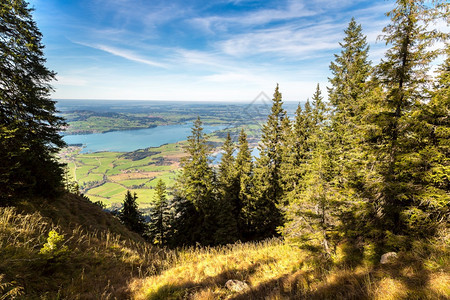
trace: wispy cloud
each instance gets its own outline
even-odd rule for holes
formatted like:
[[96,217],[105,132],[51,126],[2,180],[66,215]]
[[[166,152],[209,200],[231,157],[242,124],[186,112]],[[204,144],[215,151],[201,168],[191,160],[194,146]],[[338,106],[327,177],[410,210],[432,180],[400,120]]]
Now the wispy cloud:
[[136,54],[132,51],[124,49],[120,49],[118,48],[105,45],[98,44],[96,45],[92,45],[84,43],[79,42],[75,42],[75,43],[92,48],[103,51],[108,53],[131,61],[136,62],[155,67],[163,68],[167,69],[168,67],[167,65],[159,62],[156,62],[140,56]]
[[234,56],[251,56],[259,54],[271,54],[277,57],[283,56],[296,56],[298,61],[304,56],[310,56],[311,54],[320,55],[321,51],[334,49],[338,47],[341,28],[335,24],[321,24],[321,25],[303,28],[289,26],[285,26],[273,29],[261,30],[235,36],[225,41],[218,42],[217,46],[226,54]]
[[263,9],[251,12],[229,16],[220,16],[216,15],[201,17],[197,17],[190,20],[191,23],[208,32],[221,31],[226,31],[237,26],[254,26],[271,23],[271,22],[285,20],[289,20],[303,17],[316,15],[317,11],[310,10],[300,1],[290,1],[281,8],[273,9]]

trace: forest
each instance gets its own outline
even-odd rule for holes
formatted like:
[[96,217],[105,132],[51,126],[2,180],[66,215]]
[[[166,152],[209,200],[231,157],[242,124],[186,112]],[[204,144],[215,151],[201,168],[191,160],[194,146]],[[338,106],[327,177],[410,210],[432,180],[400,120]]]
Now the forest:
[[[368,59],[369,48],[361,27],[353,18],[345,31],[346,36],[340,45],[342,49],[330,66],[333,76],[329,79],[331,86],[328,90],[329,102],[324,102],[320,85],[303,107],[299,105],[294,118],[290,119],[283,108],[282,94],[277,84],[273,97],[271,111],[263,127],[258,158],[252,159],[245,132],[241,131],[236,144],[229,135],[222,147],[223,157],[217,169],[210,166],[208,141],[202,130],[200,117],[195,123],[185,149],[187,155],[182,162],[182,172],[174,189],[170,191],[174,199],[167,201],[164,183],[160,181],[150,226],[153,237],[158,242],[175,246],[200,244],[213,245],[255,240],[281,235],[288,240],[330,256],[342,241],[375,242],[377,254],[389,250],[408,249],[415,240],[435,235],[448,225],[449,209],[449,47],[435,48],[430,46],[446,39],[446,34],[427,30],[426,25],[436,20],[440,11],[416,3],[400,2],[390,14],[392,23],[384,28],[384,40],[390,48],[380,63],[374,67]],[[434,75],[429,74],[433,59],[446,56]]]
[[[450,296],[449,286],[450,148],[450,50],[447,33],[439,31],[435,25],[439,21],[449,23],[449,3],[398,0],[381,38],[389,48],[376,66],[368,58],[370,50],[362,28],[354,18],[348,24],[340,51],[331,63],[327,102],[320,85],[304,105],[299,105],[293,118],[288,116],[283,106],[282,86],[276,85],[269,114],[262,128],[257,157],[252,157],[244,129],[235,140],[228,133],[221,148],[224,155],[216,168],[210,164],[211,145],[198,117],[185,144],[180,173],[173,187],[167,188],[163,179],[158,179],[149,216],[144,217],[137,204],[138,194],[127,192],[121,209],[110,214],[102,210],[101,203],[93,204],[64,178],[64,167],[56,155],[65,146],[59,131],[67,125],[50,98],[51,81],[56,75],[44,66],[42,38],[25,0],[15,0],[0,4],[1,51],[0,136],[0,299],[16,298],[157,299],[445,299]],[[242,290],[227,288],[229,280],[241,281]]]

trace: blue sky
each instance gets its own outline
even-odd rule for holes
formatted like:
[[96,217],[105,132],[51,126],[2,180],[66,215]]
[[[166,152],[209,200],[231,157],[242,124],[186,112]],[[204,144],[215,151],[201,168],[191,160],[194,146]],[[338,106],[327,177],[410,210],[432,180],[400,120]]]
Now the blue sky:
[[199,1],[117,0],[30,0],[30,5],[35,8],[34,17],[44,37],[47,66],[58,73],[53,99],[118,99],[153,100],[251,101],[262,91],[269,95],[273,94],[274,87],[278,82],[285,101],[301,101],[313,95],[316,83],[320,83],[325,93],[330,62],[340,50],[339,43],[352,16],[361,24],[371,47],[371,60],[377,63],[384,53],[384,43],[376,39],[389,20],[384,14],[393,8],[393,1],[353,0],[296,0],[261,1],[245,0]]

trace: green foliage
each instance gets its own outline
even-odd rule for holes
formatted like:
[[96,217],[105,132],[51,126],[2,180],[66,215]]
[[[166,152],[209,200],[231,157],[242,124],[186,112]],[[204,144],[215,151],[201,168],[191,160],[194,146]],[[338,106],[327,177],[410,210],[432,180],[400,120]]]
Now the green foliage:
[[198,117],[194,123],[191,136],[189,136],[185,150],[188,155],[187,157],[183,158],[182,163],[183,173],[179,180],[180,181],[182,194],[187,200],[192,202],[198,211],[201,211],[205,216],[209,214],[208,209],[213,203],[213,172],[209,164],[209,158],[210,148],[207,143],[207,138],[203,132],[202,123]]
[[47,194],[52,193],[61,186],[62,178],[62,170],[54,155],[64,144],[58,132],[65,125],[62,118],[56,116],[55,102],[50,99],[51,87],[48,83],[55,78],[55,73],[47,69],[44,64],[45,60],[43,52],[42,36],[33,20],[28,3],[22,0],[7,0],[0,3],[0,87],[0,154],[2,158],[0,164],[0,194],[3,199],[12,199],[12,195],[31,192],[37,194]]
[[334,154],[330,126],[326,121],[329,116],[318,84],[312,99],[312,108],[307,108],[303,114],[300,109],[297,113],[297,121],[309,125],[305,130],[303,144],[298,155],[304,158],[300,161],[303,173],[299,178],[299,187],[293,190],[288,194],[289,204],[285,209],[288,220],[283,230],[284,234],[292,240],[299,241],[311,248],[323,247],[324,252],[330,254],[330,235],[334,232],[336,224],[336,212],[339,201],[336,197],[336,193],[333,184]]
[[59,234],[56,230],[51,230],[48,235],[47,241],[46,242],[42,247],[39,252],[42,256],[49,260],[60,260],[64,258],[68,253],[68,248],[64,243],[64,235]]
[[251,237],[253,228],[252,229],[251,217],[254,212],[254,199],[252,194],[253,188],[253,177],[254,167],[246,133],[242,128],[238,138],[238,150],[235,161],[236,180],[239,185],[238,188],[239,190],[237,206],[239,212],[237,216],[238,230],[242,238],[247,239]]
[[233,155],[235,147],[228,132],[225,142],[222,147],[223,154],[219,165],[218,176],[218,190],[217,201],[215,211],[217,212],[216,217],[218,221],[217,230],[215,233],[215,239],[217,244],[224,244],[231,243],[237,240],[239,235],[237,224],[242,206],[239,199],[240,187],[240,183],[238,180],[236,169],[235,160]]
[[[195,208],[197,219],[193,224],[190,220],[191,216],[177,218],[182,223],[188,222],[194,226],[190,228],[190,233],[186,236],[191,238],[190,243],[194,244],[198,242],[206,244],[210,244],[214,243],[214,238],[213,233],[215,232],[217,222],[215,214],[216,197],[215,192],[215,175],[209,164],[210,147],[207,143],[207,138],[203,132],[202,123],[199,116],[194,124],[185,149],[187,156],[182,159],[182,173],[178,179],[177,196],[173,199],[179,202],[174,204],[179,206],[182,211],[191,205]],[[178,228],[178,230],[184,231],[185,229]],[[185,211],[192,211],[190,209]]]
[[283,147],[286,138],[284,131],[285,122],[289,122],[286,115],[286,111],[282,107],[282,97],[277,84],[272,102],[271,112],[268,117],[267,123],[263,125],[261,140],[259,144],[260,156],[257,158],[254,173],[254,208],[253,213],[250,217],[255,236],[257,238],[263,238],[275,235],[277,227],[283,224],[283,220],[282,215],[278,205],[281,201],[283,196],[283,190],[280,170],[282,162],[283,152]]
[[124,225],[130,230],[135,232],[141,235],[145,234],[147,230],[147,225],[144,218],[142,213],[138,209],[137,201],[137,196],[135,192],[133,196],[129,190],[127,190],[123,204],[122,208],[118,214],[119,218]]
[[156,192],[153,204],[150,211],[150,221],[148,225],[148,234],[150,238],[153,242],[155,244],[165,245],[170,238],[170,228],[171,216],[169,204],[166,193],[166,186],[160,178],[155,188]]
[[[383,100],[379,102],[377,111],[372,113],[370,118],[375,129],[369,133],[370,148],[369,155],[375,156],[374,169],[378,178],[368,183],[371,187],[374,197],[372,197],[373,210],[379,212],[373,217],[381,227],[395,235],[402,234],[426,234],[426,231],[412,229],[411,224],[421,224],[430,209],[423,200],[434,198],[431,186],[423,181],[424,173],[430,168],[429,157],[423,150],[430,151],[433,130],[417,117],[422,114],[431,96],[428,90],[430,79],[427,74],[432,60],[436,57],[437,51],[430,48],[439,35],[434,31],[429,31],[426,26],[434,15],[430,13],[436,8],[435,3],[431,6],[427,6],[423,1],[397,1],[397,6],[387,15],[391,17],[391,23],[383,29],[384,39],[391,47],[386,53],[385,57],[376,68],[377,81],[384,91]],[[418,213],[420,209],[424,214]]]

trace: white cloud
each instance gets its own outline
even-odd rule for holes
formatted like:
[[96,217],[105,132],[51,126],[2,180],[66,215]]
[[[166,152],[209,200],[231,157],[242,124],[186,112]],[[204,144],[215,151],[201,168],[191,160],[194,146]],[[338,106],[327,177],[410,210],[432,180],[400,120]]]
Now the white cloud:
[[291,26],[280,27],[275,29],[262,30],[238,35],[225,41],[217,43],[218,47],[226,54],[234,56],[248,56],[258,54],[271,54],[277,56],[295,56],[300,60],[305,55],[309,56],[313,54],[317,55],[321,51],[334,49],[339,47],[338,43],[341,30],[336,24],[322,24],[317,26],[298,28]]
[[129,50],[121,49],[105,45],[92,45],[84,43],[76,42],[78,44],[82,45],[99,50],[103,51],[116,56],[132,61],[144,64],[155,67],[163,68],[167,68],[169,67],[165,64],[158,62],[153,61],[142,57]]
[[191,23],[206,31],[211,33],[217,30],[222,31],[226,31],[235,26],[253,26],[260,25],[282,20],[289,20],[303,17],[316,15],[319,12],[308,9],[301,1],[289,1],[285,7],[276,9],[263,9],[243,14],[231,16],[217,16],[197,17],[192,19]]

